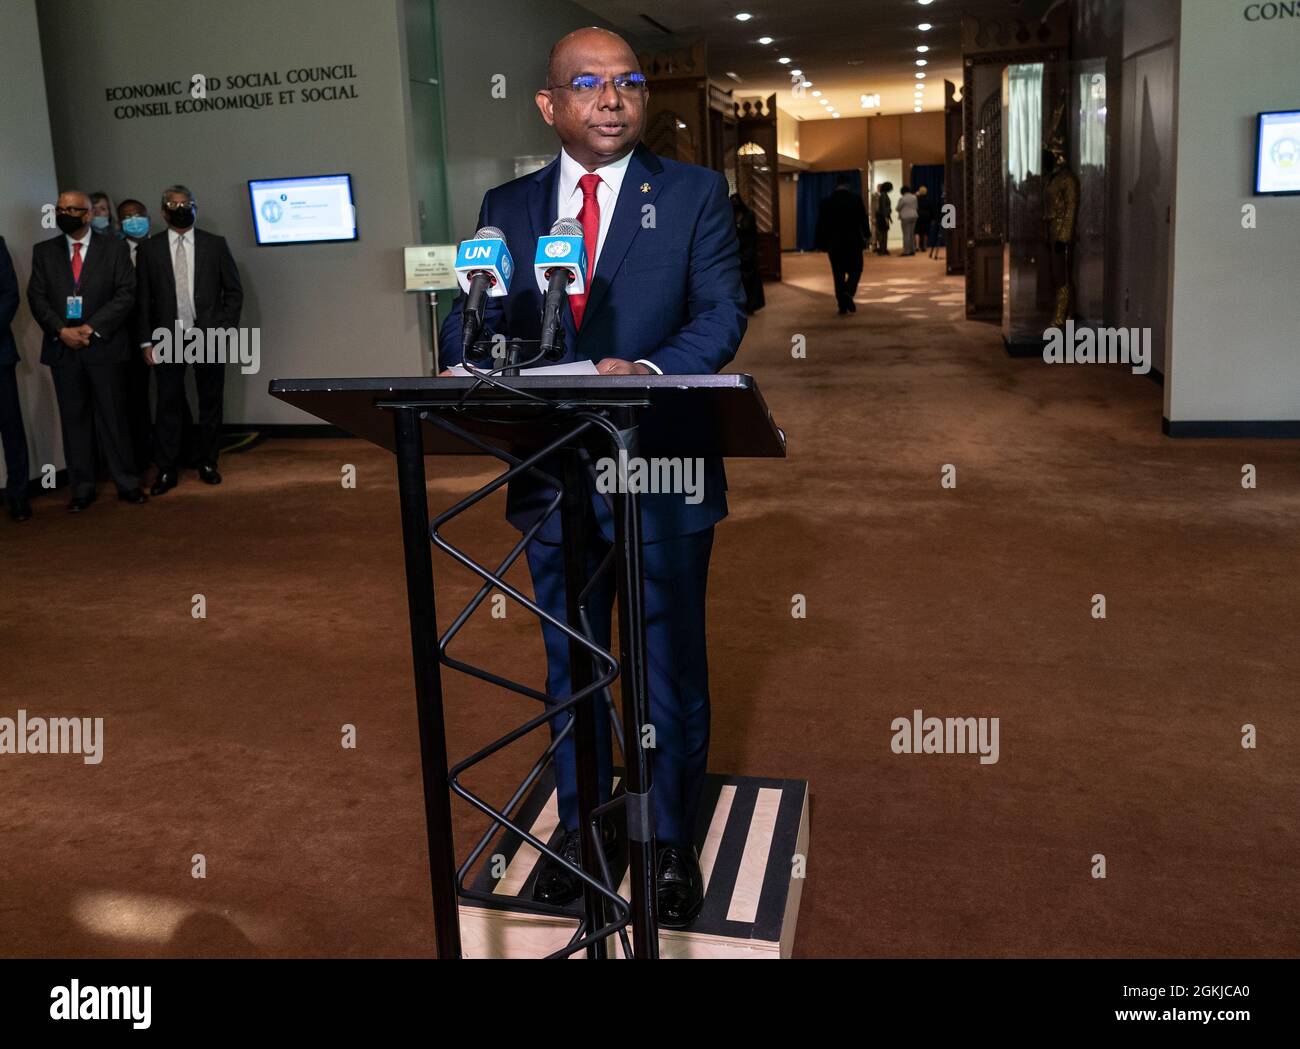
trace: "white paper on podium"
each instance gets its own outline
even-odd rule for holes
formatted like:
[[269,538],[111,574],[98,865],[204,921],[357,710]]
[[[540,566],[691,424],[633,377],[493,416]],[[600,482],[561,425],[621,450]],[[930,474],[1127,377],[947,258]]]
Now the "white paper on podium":
[[[520,375],[537,376],[594,375],[599,373],[593,361],[587,360],[571,363],[529,368],[523,370]],[[460,365],[454,365],[449,369],[453,376],[464,377],[472,374]]]

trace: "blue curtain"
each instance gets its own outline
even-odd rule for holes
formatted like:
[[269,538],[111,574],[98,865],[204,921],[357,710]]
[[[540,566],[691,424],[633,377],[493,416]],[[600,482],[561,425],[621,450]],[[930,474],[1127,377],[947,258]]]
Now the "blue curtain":
[[937,204],[943,200],[945,178],[944,180],[945,169],[944,165],[913,165],[911,172],[911,180],[909,184],[914,191],[922,185],[927,187],[929,197],[934,204],[937,212]]
[[814,240],[819,209],[823,200],[834,192],[839,181],[843,179],[848,181],[853,191],[860,196],[862,191],[862,176],[859,170],[846,170],[827,172],[800,172],[798,180],[796,245],[800,251],[814,251]]

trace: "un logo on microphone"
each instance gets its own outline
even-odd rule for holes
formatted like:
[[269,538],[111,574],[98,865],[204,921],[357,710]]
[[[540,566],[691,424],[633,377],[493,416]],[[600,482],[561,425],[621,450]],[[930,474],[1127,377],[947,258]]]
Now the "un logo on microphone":
[[547,244],[545,248],[545,253],[548,258],[557,259],[566,256],[570,253],[570,246],[568,242],[556,240]]

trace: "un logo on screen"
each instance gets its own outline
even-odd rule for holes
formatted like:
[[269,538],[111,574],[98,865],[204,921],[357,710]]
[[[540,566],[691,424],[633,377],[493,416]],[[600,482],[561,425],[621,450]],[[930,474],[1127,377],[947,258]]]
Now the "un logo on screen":
[[279,203],[272,199],[267,199],[260,208],[263,219],[269,223],[276,223],[282,218],[283,210]]
[[570,245],[564,241],[552,241],[546,245],[545,254],[550,258],[555,259],[567,256],[570,252]]
[[1293,138],[1288,137],[1280,139],[1273,144],[1271,151],[1272,160],[1278,167],[1289,169],[1297,166],[1300,162],[1300,142]]

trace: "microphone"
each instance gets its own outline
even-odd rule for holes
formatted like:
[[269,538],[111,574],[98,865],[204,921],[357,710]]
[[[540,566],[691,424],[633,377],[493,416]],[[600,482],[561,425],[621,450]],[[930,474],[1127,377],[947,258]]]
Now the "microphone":
[[496,227],[486,226],[479,229],[474,236],[459,245],[454,267],[459,285],[466,296],[462,312],[462,358],[467,359],[482,330],[485,315],[486,297],[506,297],[513,274],[513,261],[505,243],[504,233]]
[[555,361],[564,356],[562,314],[565,298],[570,294],[582,295],[586,292],[588,262],[586,254],[582,227],[575,219],[561,217],[553,225],[549,235],[538,239],[534,267],[539,288],[544,294],[540,344],[541,355],[547,360]]

